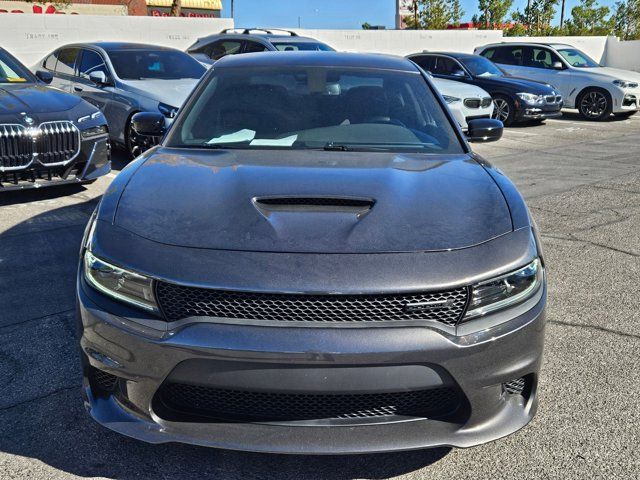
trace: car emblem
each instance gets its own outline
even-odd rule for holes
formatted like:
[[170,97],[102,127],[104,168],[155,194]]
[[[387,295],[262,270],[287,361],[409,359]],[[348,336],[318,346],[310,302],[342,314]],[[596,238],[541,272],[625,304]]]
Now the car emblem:
[[430,301],[423,302],[407,303],[404,307],[404,311],[408,313],[412,313],[426,311],[430,311],[439,309],[446,308],[452,305],[454,301],[451,297],[447,299]]
[[22,114],[23,116],[23,120],[26,124],[30,126],[34,124],[34,119],[23,112]]

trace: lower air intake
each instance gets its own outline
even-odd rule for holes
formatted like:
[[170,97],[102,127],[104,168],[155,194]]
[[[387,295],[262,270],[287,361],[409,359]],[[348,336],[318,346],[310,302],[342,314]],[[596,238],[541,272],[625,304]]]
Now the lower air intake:
[[522,395],[525,389],[526,385],[526,381],[525,377],[521,377],[510,381],[503,384],[503,390],[507,393],[513,395]]
[[372,418],[397,416],[427,418],[442,416],[457,409],[460,403],[460,398],[456,389],[448,387],[424,390],[401,392],[357,394],[319,394],[285,393],[230,390],[194,385],[174,383],[165,383],[158,392],[157,397],[165,408],[182,414],[206,416],[221,421],[252,422],[264,422],[273,421],[288,422],[308,420],[358,419],[363,420]]

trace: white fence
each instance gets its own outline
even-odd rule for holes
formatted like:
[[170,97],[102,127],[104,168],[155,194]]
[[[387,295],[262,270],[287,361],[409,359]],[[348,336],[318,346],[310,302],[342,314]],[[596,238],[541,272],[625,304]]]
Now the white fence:
[[225,28],[233,27],[232,19],[150,17],[134,16],[47,15],[27,14],[0,14],[0,46],[8,50],[28,66],[32,65],[59,46],[73,42],[114,41],[139,42],[174,47],[184,50],[200,37],[218,32]]
[[[109,41],[142,42],[185,49],[198,38],[233,26],[233,19],[147,17],[68,15],[0,14],[0,46],[7,49],[29,66],[34,64],[45,55],[59,46],[72,42]],[[299,34],[314,37],[341,51],[377,52],[404,55],[424,50],[472,52],[475,47],[494,42],[531,41],[566,43],[576,46],[604,65],[640,71],[640,41],[620,42],[616,37],[503,37],[501,31],[461,30],[418,31],[402,30],[309,30],[296,29]]]

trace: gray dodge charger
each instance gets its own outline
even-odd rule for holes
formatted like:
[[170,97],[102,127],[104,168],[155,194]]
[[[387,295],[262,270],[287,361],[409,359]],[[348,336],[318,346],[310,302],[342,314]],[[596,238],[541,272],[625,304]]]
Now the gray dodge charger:
[[[543,259],[533,219],[517,189],[501,172],[473,152],[431,81],[409,60],[388,56],[339,53],[255,53],[223,58],[206,74],[160,143],[125,168],[111,184],[86,229],[77,281],[77,304],[84,377],[83,394],[90,416],[112,430],[151,443],[178,442],[251,451],[316,454],[376,452],[442,446],[468,447],[508,435],[526,425],[535,415],[545,322],[546,284]],[[478,119],[469,122],[470,141],[497,141],[503,130],[498,120]],[[161,135],[165,120],[160,113],[139,113],[132,126],[144,135]]]

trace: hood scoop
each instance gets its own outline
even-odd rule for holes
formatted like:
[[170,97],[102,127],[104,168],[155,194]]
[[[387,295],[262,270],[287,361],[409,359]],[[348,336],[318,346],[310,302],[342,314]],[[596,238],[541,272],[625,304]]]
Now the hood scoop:
[[263,215],[268,216],[270,212],[327,212],[365,214],[375,205],[375,200],[364,198],[341,197],[327,196],[273,196],[271,197],[256,197],[252,201],[255,206]]

